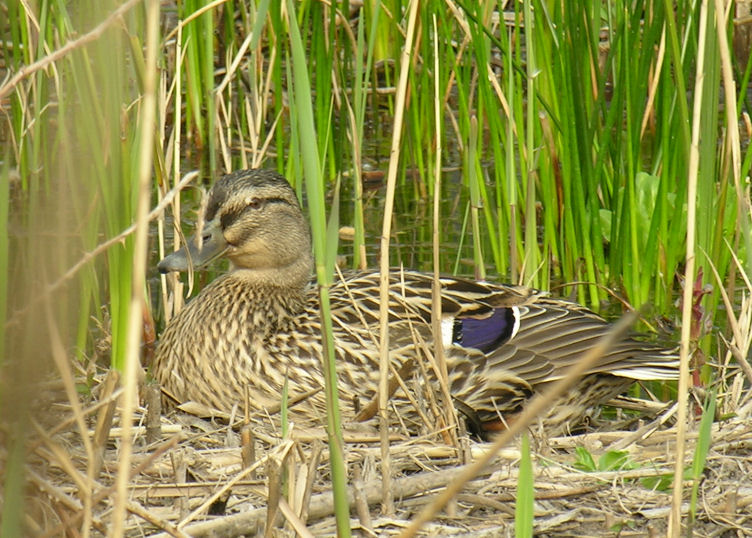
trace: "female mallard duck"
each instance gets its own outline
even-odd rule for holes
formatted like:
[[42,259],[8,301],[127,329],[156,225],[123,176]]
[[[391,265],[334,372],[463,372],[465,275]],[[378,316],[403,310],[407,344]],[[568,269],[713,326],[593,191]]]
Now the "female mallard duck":
[[[160,341],[153,364],[153,373],[168,396],[179,402],[193,401],[226,412],[235,404],[243,404],[247,389],[251,405],[260,410],[279,409],[282,389],[287,377],[290,402],[303,395],[308,396],[289,410],[297,422],[325,424],[319,304],[318,295],[310,280],[313,265],[309,230],[295,194],[284,177],[267,170],[243,170],[226,175],[212,187],[205,210],[201,246],[194,241],[158,263],[160,272],[187,270],[190,263],[198,267],[224,255],[232,262],[232,271],[206,286],[168,325]],[[578,304],[547,297],[532,289],[442,277],[442,339],[448,372],[449,390],[459,409],[484,431],[496,428],[504,414],[516,412],[530,396],[547,383],[556,379],[609,329],[606,321]],[[340,402],[345,420],[357,418],[360,402],[366,404],[377,394],[378,378],[379,275],[370,271],[345,275],[330,288],[333,331],[338,364]],[[441,394],[424,350],[432,350],[431,311],[432,276],[414,272],[394,272],[390,294],[390,344],[395,370],[403,373],[405,384],[392,395],[400,420],[414,430],[427,420],[431,407],[424,405],[426,391]],[[613,347],[575,388],[568,399],[555,406],[543,422],[549,431],[567,431],[589,409],[624,391],[634,380],[675,379],[677,362],[675,353],[628,337]]]

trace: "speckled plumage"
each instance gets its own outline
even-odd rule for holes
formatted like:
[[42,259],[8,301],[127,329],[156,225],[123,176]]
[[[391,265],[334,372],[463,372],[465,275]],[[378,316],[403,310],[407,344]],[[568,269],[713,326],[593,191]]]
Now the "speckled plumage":
[[[233,262],[233,269],[207,286],[170,322],[160,340],[152,370],[165,392],[177,402],[193,401],[224,411],[243,402],[246,389],[252,406],[259,409],[278,409],[285,377],[289,378],[290,400],[304,394],[308,396],[290,409],[294,421],[324,425],[324,402],[318,293],[310,282],[311,260],[309,231],[294,194],[284,178],[270,171],[248,170],[226,175],[212,189],[205,214],[204,244],[179,251],[160,262],[160,271],[186,270],[189,256],[199,266],[223,254]],[[606,321],[580,305],[547,297],[536,290],[448,277],[442,279],[442,318],[448,331],[443,337],[450,391],[459,408],[477,425],[491,429],[501,415],[519,410],[527,398],[547,383],[556,379],[609,329]],[[378,386],[379,273],[359,272],[340,276],[330,290],[341,408],[345,422],[354,420],[362,406],[375,397]],[[393,271],[390,292],[390,351],[396,372],[411,360],[406,386],[416,407],[399,387],[392,397],[399,418],[414,431],[424,430],[428,409],[422,405],[426,390],[437,396],[441,393],[426,351],[434,348],[431,326],[431,276],[409,271]],[[583,412],[622,392],[636,379],[670,379],[676,377],[677,358],[673,352],[631,338],[620,341],[543,420],[549,431],[565,431],[582,417]]]

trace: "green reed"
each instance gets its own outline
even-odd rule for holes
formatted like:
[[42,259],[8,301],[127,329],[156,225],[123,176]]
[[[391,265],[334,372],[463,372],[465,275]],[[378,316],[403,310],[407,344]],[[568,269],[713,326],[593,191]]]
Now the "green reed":
[[204,10],[205,1],[200,0],[186,0],[178,4],[181,18],[186,19],[201,11],[202,13],[188,22],[183,29],[183,46],[186,52],[185,60],[186,96],[186,127],[185,132],[187,141],[199,149],[205,148],[209,169],[213,173],[216,169],[216,159],[217,153],[215,124],[216,118],[213,91],[214,87],[215,57],[216,52],[213,37],[215,26],[214,10]]
[[[0,527],[0,533],[9,536],[16,536],[21,534],[21,523],[23,511],[22,501],[24,488],[24,481],[23,472],[25,447],[22,441],[25,437],[23,433],[19,431],[20,435],[14,435],[17,441],[9,443],[9,450],[5,466],[7,470],[2,485],[5,502],[2,512],[2,523]],[[0,305],[7,305],[10,272],[9,261],[9,236],[7,224],[0,233]],[[0,171],[0,222],[9,223],[10,183],[11,179],[8,168],[9,156],[3,155],[5,162]],[[5,351],[8,343],[6,332],[4,329],[0,334],[0,367],[6,368]],[[9,403],[3,400],[8,397],[5,390],[0,390],[0,409],[5,410]],[[0,324],[5,327],[7,312],[5,306],[0,311]],[[21,429],[21,425],[17,423],[10,426],[16,429]]]
[[[124,124],[120,120],[123,108],[129,106],[137,96],[126,92],[128,69],[119,70],[117,65],[110,65],[112,55],[128,58],[128,44],[124,35],[114,30],[108,39],[99,41],[73,54],[70,69],[72,89],[64,95],[73,118],[70,134],[72,138],[68,151],[80,155],[84,148],[98,148],[86,153],[86,158],[68,163],[70,174],[77,166],[82,182],[87,180],[93,192],[101,192],[101,205],[97,204],[94,215],[95,221],[101,218],[103,223],[102,231],[109,237],[115,236],[133,223],[135,208],[135,126],[136,122],[134,116],[123,118]],[[127,238],[107,252],[106,266],[108,299],[112,340],[112,365],[121,370],[124,366],[127,328],[130,303],[133,250],[132,237]],[[88,66],[96,66],[99,71],[94,71]],[[96,232],[97,228],[89,229],[88,233]],[[109,142],[103,147],[102,140]]]
[[519,471],[515,502],[515,536],[529,538],[533,536],[534,511],[535,494],[534,487],[535,479],[533,471],[532,460],[530,449],[529,437],[527,433],[523,433],[521,440]]
[[717,396],[714,390],[707,395],[698,430],[698,439],[694,454],[691,468],[685,471],[692,483],[690,506],[690,518],[693,523],[696,516],[698,504],[697,505],[699,485],[705,469],[706,460],[712,441],[712,427],[715,419],[716,401]]
[[[327,434],[329,442],[331,474],[338,536],[345,537],[350,535],[349,506],[347,495],[347,475],[344,456],[344,441],[341,424],[337,386],[337,368],[333,337],[329,289],[332,283],[337,249],[338,212],[335,207],[327,221],[324,199],[324,179],[321,160],[327,153],[329,129],[316,130],[316,125],[330,125],[329,117],[320,115],[318,124],[314,122],[314,114],[305,50],[296,19],[292,15],[288,21],[293,73],[290,89],[298,116],[297,127],[299,138],[300,156],[291,153],[290,160],[302,159],[301,167],[305,180],[309,211],[312,227],[316,277],[318,281],[321,312],[322,340],[324,353],[321,358],[324,372],[327,418]],[[295,13],[292,1],[288,1],[287,5],[290,15]],[[320,108],[328,109],[328,103],[318,103]]]
[[[28,384],[43,380],[49,372],[56,372],[70,399],[91,389],[89,378],[97,365],[93,361],[96,325],[103,326],[109,345],[109,363],[118,368],[124,367],[133,257],[132,240],[127,236],[97,256],[85,257],[102,242],[125,231],[134,221],[136,142],[140,94],[138,68],[143,62],[131,55],[131,42],[142,30],[142,12],[133,3],[122,6],[120,15],[112,15],[119,2],[83,2],[71,13],[61,4],[39,6],[39,12],[26,11],[33,5],[11,2],[8,6],[9,19],[3,24],[4,60],[12,73],[60,51],[55,60],[0,89],[8,98],[8,122],[1,137],[9,143],[3,155],[2,221],[3,225],[1,289],[9,292],[2,300],[4,341],[12,346],[13,355],[0,354],[5,379],[0,401],[3,416],[14,433],[4,482],[5,498],[15,501],[3,504],[3,535],[20,535],[19,504],[24,502],[24,442],[33,391]],[[89,531],[91,511],[91,488],[82,487],[78,493],[86,514],[82,528],[85,536]],[[76,429],[86,448],[89,434],[81,419]],[[94,457],[88,458],[86,476],[93,481]],[[72,408],[81,411],[78,400]]]

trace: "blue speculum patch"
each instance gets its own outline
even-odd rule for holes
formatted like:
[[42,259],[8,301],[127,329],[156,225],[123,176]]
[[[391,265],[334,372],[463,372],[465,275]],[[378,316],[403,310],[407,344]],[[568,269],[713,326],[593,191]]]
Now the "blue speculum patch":
[[515,324],[515,315],[512,308],[496,308],[492,315],[486,318],[458,318],[454,320],[452,339],[452,343],[464,347],[476,348],[484,353],[489,353],[497,348],[512,336]]

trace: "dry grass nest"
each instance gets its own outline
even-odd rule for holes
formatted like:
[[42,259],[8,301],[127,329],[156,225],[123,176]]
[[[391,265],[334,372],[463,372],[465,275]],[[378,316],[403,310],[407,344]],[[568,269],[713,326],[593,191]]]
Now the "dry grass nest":
[[[336,534],[325,432],[301,431],[292,426],[284,439],[268,420],[247,421],[236,416],[206,419],[180,408],[163,413],[148,413],[149,402],[160,401],[157,387],[146,387],[136,418],[138,425],[129,475],[126,528],[127,536],[323,536]],[[535,481],[534,527],[536,536],[660,536],[665,533],[671,502],[671,479],[675,450],[675,406],[621,398],[619,404],[634,410],[619,410],[600,423],[597,431],[548,439],[533,427],[529,430]],[[47,424],[34,423],[27,458],[28,481],[25,523],[30,535],[79,535],[84,526],[96,534],[108,532],[117,474],[123,471],[119,456],[118,395],[116,375],[103,373],[94,377],[94,389],[77,413],[69,403],[47,406]],[[454,446],[440,437],[411,438],[395,433],[389,444],[391,475],[386,505],[393,499],[393,510],[386,510],[378,431],[345,432],[352,528],[357,536],[398,535],[417,514],[474,459],[490,446],[462,436]],[[721,394],[709,450],[697,487],[693,530],[701,536],[749,536],[752,528],[752,395],[741,372],[731,372]],[[500,452],[420,533],[433,536],[514,536],[515,493],[518,483],[519,439]],[[697,420],[687,429],[686,468],[691,469],[698,438],[699,410],[696,397],[689,414]],[[690,522],[692,479],[685,486],[685,522]],[[87,443],[82,442],[81,428],[86,427]],[[0,447],[3,468],[8,454]]]

